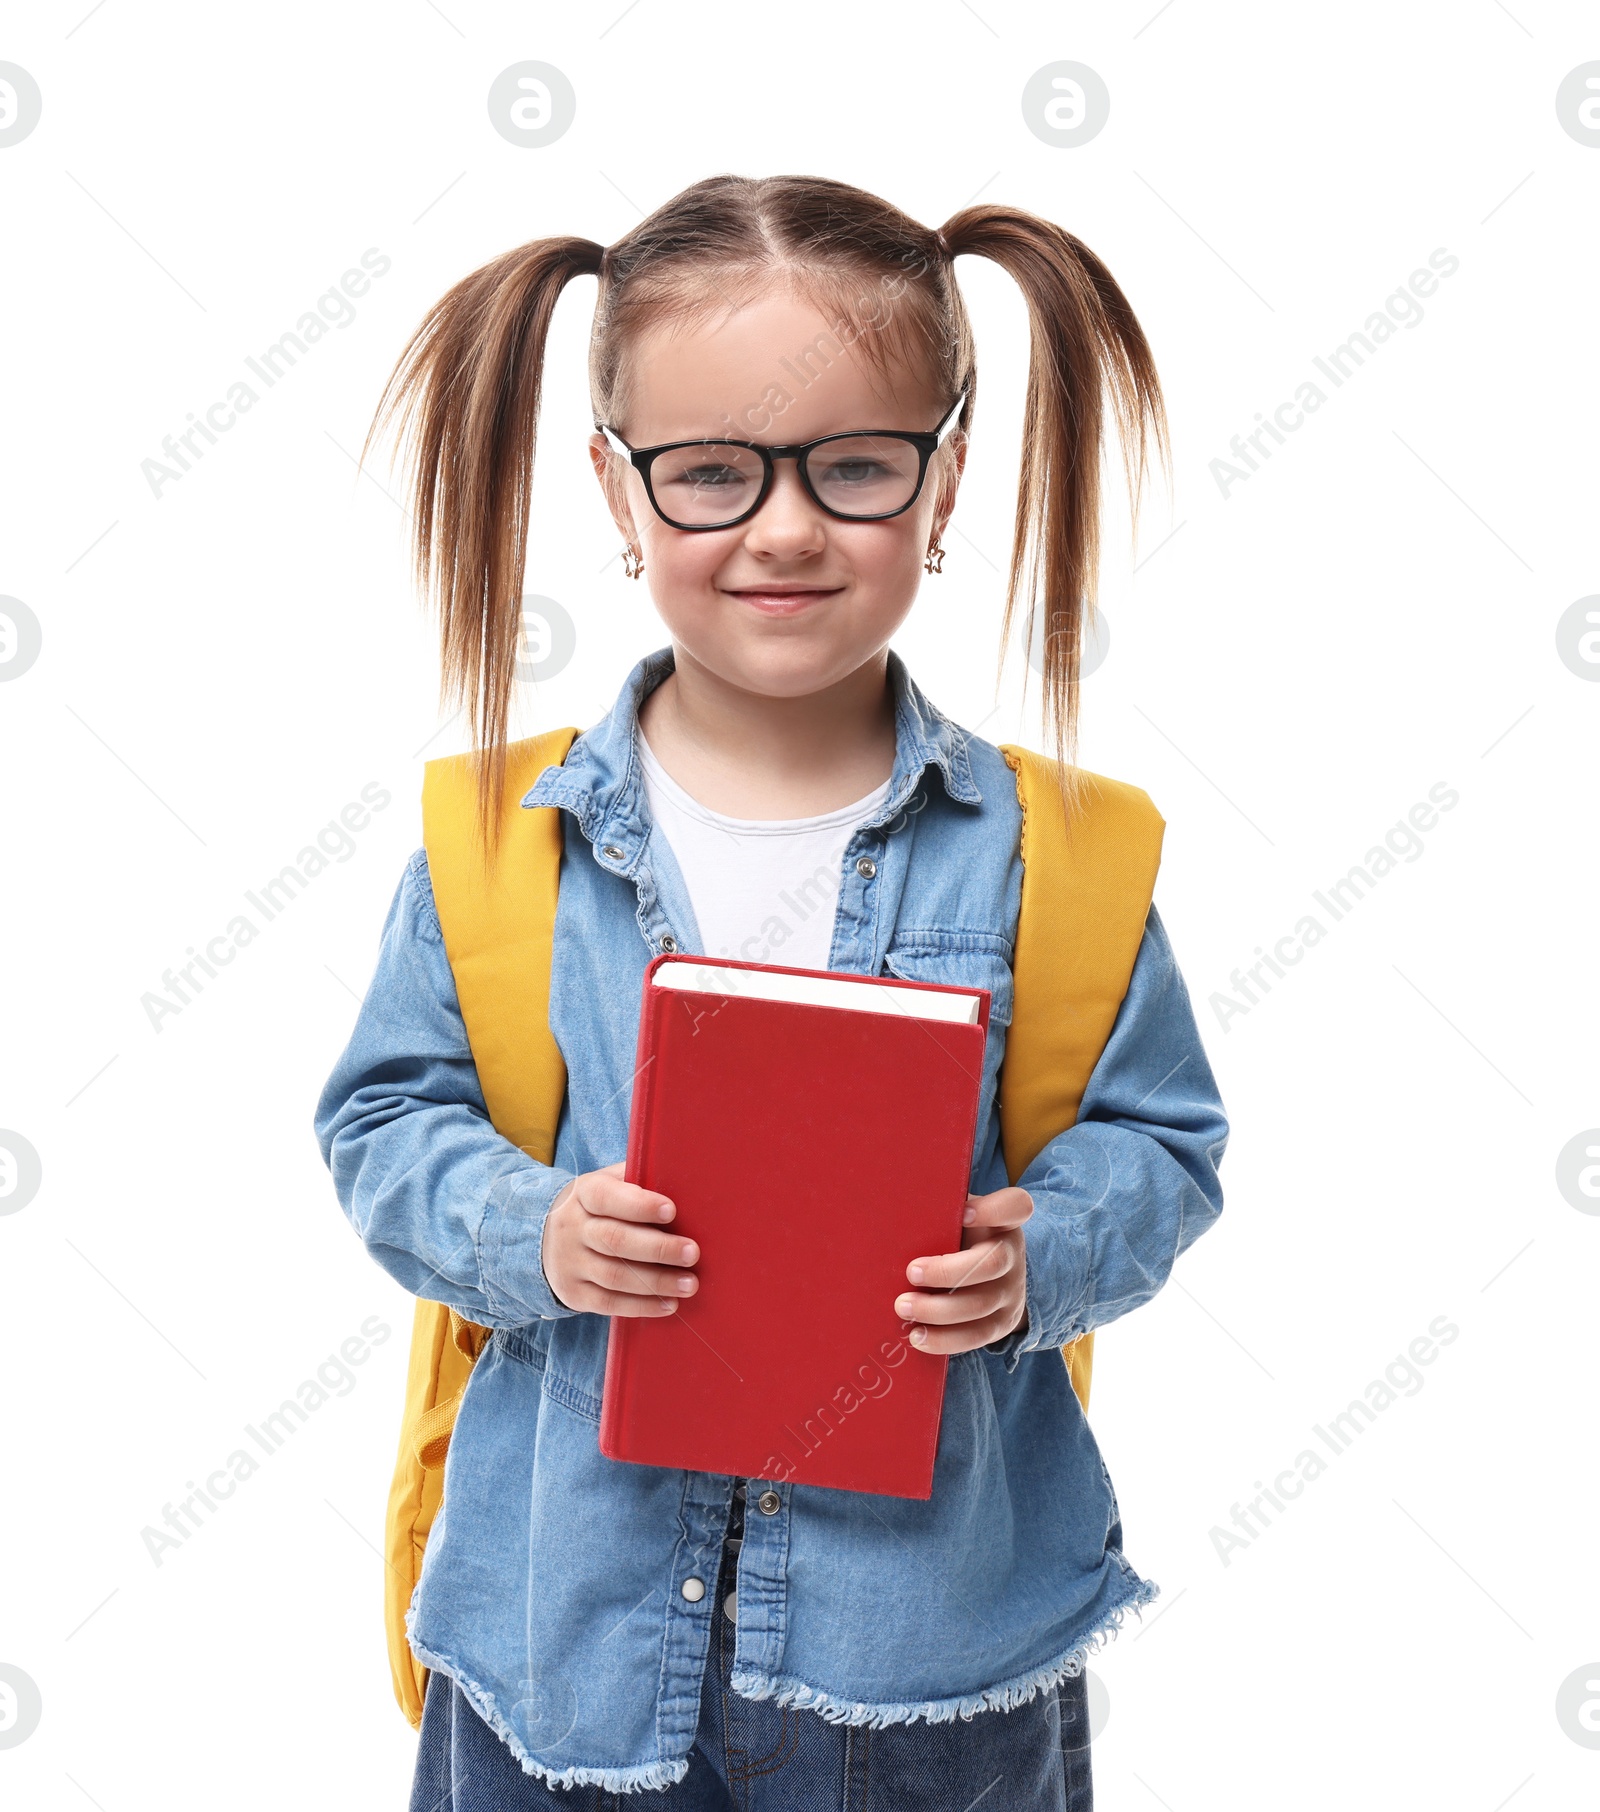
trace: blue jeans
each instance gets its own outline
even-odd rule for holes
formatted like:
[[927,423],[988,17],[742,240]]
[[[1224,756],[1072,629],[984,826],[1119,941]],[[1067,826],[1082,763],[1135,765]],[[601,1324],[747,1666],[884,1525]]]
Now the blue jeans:
[[1092,1812],[1086,1681],[1082,1674],[1006,1712],[988,1711],[969,1720],[870,1727],[832,1724],[813,1711],[745,1699],[730,1689],[735,1627],[720,1609],[735,1587],[742,1503],[736,1502],[717,1583],[711,1650],[704,1678],[699,1726],[686,1777],[668,1788],[621,1794],[592,1785],[553,1790],[523,1768],[449,1677],[435,1670],[429,1678],[409,1812],[675,1812],[966,1812],[980,1802],[988,1812]]

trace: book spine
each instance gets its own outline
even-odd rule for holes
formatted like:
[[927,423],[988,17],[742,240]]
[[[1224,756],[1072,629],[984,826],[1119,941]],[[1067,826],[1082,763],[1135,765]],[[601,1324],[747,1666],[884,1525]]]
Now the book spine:
[[[624,1172],[625,1180],[638,1183],[645,1168],[645,1156],[649,1141],[659,1016],[663,1006],[662,992],[647,981],[643,990],[630,1107],[627,1151]],[[608,1457],[627,1458],[628,1402],[626,1352],[631,1345],[631,1318],[612,1316],[609,1323],[599,1436],[600,1451]]]
[[625,1180],[640,1184],[645,1168],[654,1093],[655,1061],[659,1042],[660,1016],[668,1004],[664,990],[647,985],[644,991],[635,1056],[625,1169]]
[[[975,1094],[972,1099],[965,1126],[965,1147],[969,1155],[966,1172],[959,1186],[959,1204],[956,1213],[953,1250],[959,1250],[964,1227],[963,1219],[970,1182],[972,1154],[976,1145],[980,1100]],[[956,1028],[964,1034],[973,1034],[964,1041],[970,1045],[972,1053],[971,1061],[975,1066],[975,1073],[981,1076],[988,1030],[984,1026]]]

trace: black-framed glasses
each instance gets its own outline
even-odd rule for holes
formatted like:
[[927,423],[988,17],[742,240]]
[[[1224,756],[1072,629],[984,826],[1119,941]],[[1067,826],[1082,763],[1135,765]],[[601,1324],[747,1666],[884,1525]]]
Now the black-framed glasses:
[[771,445],[739,440],[690,440],[634,449],[610,425],[595,424],[610,445],[639,471],[653,509],[670,526],[691,532],[727,528],[746,521],[759,510],[771,490],[777,459],[794,458],[806,493],[827,513],[842,520],[881,520],[901,514],[918,499],[932,455],[951,432],[969,387],[965,383],[949,411],[932,432],[860,431],[831,434],[806,443]]

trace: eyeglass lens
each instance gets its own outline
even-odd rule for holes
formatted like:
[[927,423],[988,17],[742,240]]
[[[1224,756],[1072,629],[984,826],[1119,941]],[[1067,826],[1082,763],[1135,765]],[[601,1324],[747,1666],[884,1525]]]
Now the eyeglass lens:
[[[903,508],[915,494],[921,463],[919,450],[909,442],[892,437],[863,434],[827,441],[806,454],[806,474],[816,495],[826,507],[847,516],[876,517]],[[652,483],[661,512],[671,521],[690,526],[704,526],[733,521],[752,507],[760,491],[764,467],[757,451],[729,443],[700,443],[658,454],[651,469]]]

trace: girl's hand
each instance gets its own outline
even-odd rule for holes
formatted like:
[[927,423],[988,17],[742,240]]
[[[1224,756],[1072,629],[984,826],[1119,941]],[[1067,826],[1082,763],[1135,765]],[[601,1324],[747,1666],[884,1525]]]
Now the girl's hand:
[[897,1296],[894,1310],[906,1320],[921,1324],[911,1329],[910,1338],[918,1350],[934,1353],[960,1353],[986,1345],[1012,1332],[1025,1319],[1026,1254],[1022,1226],[1034,1211],[1031,1195],[1021,1188],[1007,1187],[984,1196],[968,1195],[961,1252],[914,1259],[906,1268],[909,1282],[924,1287]]
[[558,1301],[570,1309],[610,1315],[645,1317],[674,1313],[678,1298],[694,1293],[699,1283],[692,1271],[683,1268],[698,1262],[698,1244],[661,1228],[676,1212],[668,1197],[623,1181],[624,1162],[620,1162],[576,1177],[555,1200],[543,1226],[541,1257],[545,1278]]

